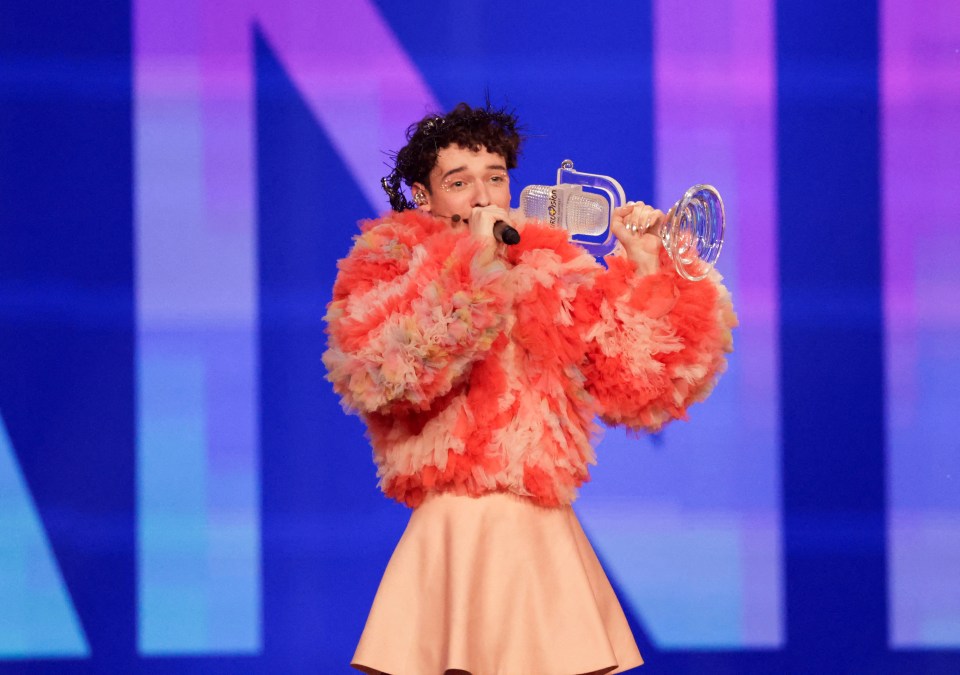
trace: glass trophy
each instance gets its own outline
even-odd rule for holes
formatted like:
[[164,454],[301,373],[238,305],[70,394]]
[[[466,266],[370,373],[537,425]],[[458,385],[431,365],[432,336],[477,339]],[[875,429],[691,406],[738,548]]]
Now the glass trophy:
[[[583,247],[600,260],[615,248],[617,241],[610,228],[613,211],[627,202],[621,184],[611,177],[575,171],[572,160],[564,160],[558,171],[557,184],[552,186],[532,185],[522,189],[519,208],[525,217],[537,219],[568,231],[571,240]],[[688,280],[696,281],[704,278],[719,258],[724,236],[724,210],[720,195],[713,186],[700,184],[690,187],[668,213],[668,217],[656,233],[673,261],[679,274]]]

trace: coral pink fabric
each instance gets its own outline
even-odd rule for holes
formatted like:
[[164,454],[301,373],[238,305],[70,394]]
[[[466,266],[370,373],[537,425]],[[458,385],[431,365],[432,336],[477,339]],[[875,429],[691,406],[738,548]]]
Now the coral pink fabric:
[[414,675],[441,674],[450,669],[480,675],[605,673],[622,672],[643,663],[619,603],[571,507],[544,508],[509,493],[494,493],[478,498],[433,493],[416,508],[386,570],[351,665],[369,674]]
[[342,261],[328,313],[329,348],[324,357],[330,378],[348,410],[358,411],[367,423],[383,491],[391,497],[415,507],[429,491],[447,491],[475,496],[493,491],[509,491],[546,506],[571,503],[594,458],[591,441],[598,431],[594,417],[640,429],[657,429],[672,418],[683,418],[689,405],[706,397],[725,366],[724,353],[732,348],[730,329],[736,324],[728,296],[716,275],[703,282],[686,282],[666,263],[658,274],[641,277],[627,259],[613,258],[607,271],[561,232],[533,222],[525,227],[522,241],[491,262],[478,256],[480,245],[467,232],[420,213],[410,211],[366,223],[349,256]]
[[504,490],[546,506],[571,504],[595,460],[592,445],[599,428],[594,419],[654,431],[671,419],[684,417],[688,406],[707,397],[725,366],[725,353],[732,349],[731,328],[737,324],[728,295],[716,272],[700,283],[682,280],[665,257],[659,273],[642,277],[626,258],[610,258],[608,270],[568,240],[565,232],[528,222],[520,242],[490,262],[467,231],[413,210],[366,222],[349,255],[341,261],[327,315],[329,342],[324,358],[329,377],[347,410],[359,413],[367,424],[382,490],[390,497],[414,507],[433,491],[475,496]]

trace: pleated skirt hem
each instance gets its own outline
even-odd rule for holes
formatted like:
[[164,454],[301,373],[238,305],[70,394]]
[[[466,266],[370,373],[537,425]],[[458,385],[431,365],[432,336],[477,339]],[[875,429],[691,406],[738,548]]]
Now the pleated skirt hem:
[[545,508],[509,493],[495,493],[476,498],[447,494],[431,495],[415,510],[385,572],[351,665],[367,674],[412,675],[442,675],[449,672],[476,675],[567,675],[621,673],[643,663],[619,602],[571,507]]

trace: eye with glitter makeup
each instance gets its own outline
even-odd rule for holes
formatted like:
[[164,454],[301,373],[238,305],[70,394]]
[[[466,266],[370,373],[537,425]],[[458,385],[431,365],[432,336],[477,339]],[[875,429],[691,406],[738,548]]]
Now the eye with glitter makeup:
[[467,191],[475,187],[476,183],[481,180],[491,189],[501,189],[509,187],[509,177],[506,172],[498,171],[486,175],[482,179],[477,177],[460,175],[451,176],[442,182],[441,187],[444,191],[452,193],[458,193]]

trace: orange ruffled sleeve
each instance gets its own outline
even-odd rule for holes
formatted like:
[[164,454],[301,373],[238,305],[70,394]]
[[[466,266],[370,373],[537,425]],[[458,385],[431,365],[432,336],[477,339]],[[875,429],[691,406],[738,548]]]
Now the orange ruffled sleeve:
[[638,277],[635,264],[622,257],[608,257],[609,270],[598,275],[593,292],[578,294],[578,313],[583,319],[587,349],[585,371],[588,391],[597,399],[601,417],[606,424],[623,424],[632,429],[656,431],[672,418],[686,419],[686,410],[691,404],[706,399],[726,365],[726,354],[732,351],[732,330],[737,324],[729,294],[715,270],[704,280],[692,282],[680,277],[666,253],[661,250],[661,270],[651,275]]
[[481,246],[466,232],[416,212],[403,212],[365,223],[349,255],[340,261],[332,299],[326,315],[328,348],[323,357],[330,380],[347,410],[390,414],[428,409],[434,399],[447,393],[475,361],[488,351],[502,328],[507,300],[499,282],[506,269],[502,261],[479,256]]

